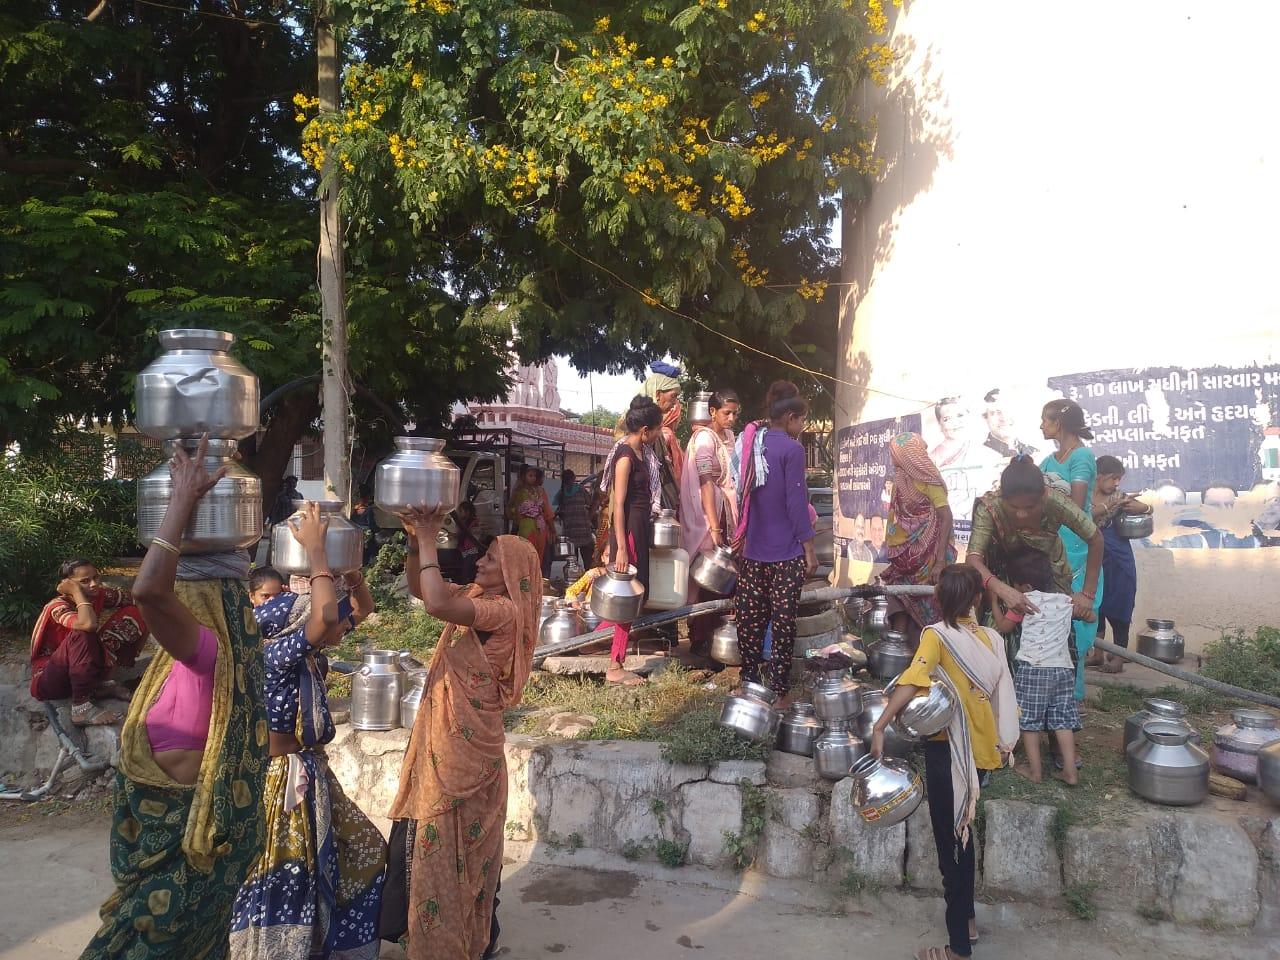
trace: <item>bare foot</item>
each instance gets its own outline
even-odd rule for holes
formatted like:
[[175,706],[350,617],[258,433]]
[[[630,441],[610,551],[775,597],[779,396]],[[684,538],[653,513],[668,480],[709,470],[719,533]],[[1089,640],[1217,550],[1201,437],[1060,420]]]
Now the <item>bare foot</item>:
[[1026,763],[1017,763],[1014,767],[1015,773],[1035,783],[1042,783],[1042,773],[1039,771],[1033,771]]
[[1109,657],[1106,663],[1102,668],[1103,672],[1109,674],[1118,674],[1122,672],[1124,668],[1124,662],[1121,658],[1115,657]]
[[1078,785],[1079,779],[1076,771],[1073,769],[1069,771],[1064,770],[1053,775],[1055,779],[1069,786],[1074,787]]
[[617,667],[615,667],[607,671],[605,678],[607,683],[615,685],[630,687],[641,685],[647,681],[644,678],[630,671]]
[[968,925],[968,931],[970,942],[973,943],[978,941],[979,936],[976,919],[970,919]]

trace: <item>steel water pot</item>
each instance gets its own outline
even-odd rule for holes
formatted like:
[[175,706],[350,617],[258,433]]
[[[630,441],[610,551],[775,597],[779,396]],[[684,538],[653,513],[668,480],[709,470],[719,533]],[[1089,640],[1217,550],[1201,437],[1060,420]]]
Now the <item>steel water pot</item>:
[[575,550],[573,545],[569,538],[564,536],[558,536],[555,541],[553,556],[555,560],[568,560],[575,556]]
[[[329,570],[336,574],[346,573],[361,569],[363,556],[363,531],[343,515],[344,503],[338,500],[318,501],[321,514],[329,521],[324,539],[325,551]],[[272,566],[286,575],[306,575],[311,572],[307,554],[292,532],[300,521],[302,505],[307,501],[294,501],[296,512],[283,523],[275,524],[271,534]]]
[[1232,712],[1233,722],[1217,729],[1214,734],[1211,755],[1213,767],[1220,772],[1247,783],[1257,783],[1260,750],[1272,743],[1280,741],[1280,717],[1263,710],[1241,708]]
[[1176,664],[1182,660],[1184,653],[1184,638],[1176,631],[1174,621],[1167,619],[1147,619],[1148,629],[1137,633],[1137,652],[1165,663]]
[[1126,718],[1123,729],[1123,738],[1121,748],[1122,755],[1127,755],[1128,746],[1141,740],[1143,725],[1153,720],[1159,720],[1180,723],[1187,727],[1189,732],[1193,732],[1191,727],[1186,723],[1187,710],[1184,706],[1174,701],[1158,698],[1148,698],[1143,702],[1143,707]]
[[814,680],[811,686],[813,705],[817,716],[824,721],[837,719],[851,721],[855,720],[862,710],[861,686],[850,676],[847,669],[822,671]]
[[1209,794],[1210,759],[1207,753],[1190,742],[1190,732],[1184,725],[1154,719],[1142,727],[1142,738],[1128,748],[1127,759],[1129,786],[1134,793],[1152,802],[1167,805],[1192,805],[1202,802]]
[[1261,749],[1258,754],[1258,783],[1265,796],[1276,806],[1280,806],[1280,742],[1274,742]]
[[890,628],[887,596],[878,595],[866,599],[863,615],[862,625],[865,632],[872,635],[877,636],[885,634]]
[[896,631],[884,631],[880,638],[868,644],[867,655],[867,667],[872,676],[884,680],[894,678],[907,669],[913,659],[913,653],[902,634]]
[[428,673],[427,669],[418,669],[407,672],[405,682],[406,690],[401,698],[399,723],[401,727],[412,730],[421,702],[425,695],[425,689]]
[[397,526],[400,522],[397,515],[402,511],[424,505],[437,505],[447,510],[453,510],[459,502],[460,470],[443,452],[445,441],[437,438],[415,437],[395,437],[396,451],[378,464],[375,470],[375,504],[382,513],[378,521],[385,526]]
[[853,779],[851,801],[859,816],[865,823],[878,827],[892,826],[905,820],[919,807],[924,795],[923,785],[919,776],[907,761],[887,757],[878,759],[868,753],[855,762],[849,774]]
[[761,684],[746,682],[726,699],[718,722],[722,726],[752,741],[762,743],[774,741],[780,722],[780,714],[772,705],[777,699],[776,693]]
[[587,632],[583,626],[582,620],[572,602],[567,600],[557,600],[553,613],[541,624],[539,632],[539,643],[545,645],[572,638]]
[[236,337],[229,332],[205,329],[171,329],[160,332],[159,339],[163,352],[137,375],[135,387],[136,427],[145,435],[162,440],[208,435],[212,439],[240,440],[254,434],[259,424],[259,384],[257,376],[228,352]]
[[670,509],[662,509],[652,525],[651,540],[651,546],[660,549],[673,549],[680,547],[680,535],[681,529],[674,510]]
[[815,769],[820,777],[830,780],[841,780],[848,776],[854,763],[867,754],[868,747],[865,742],[850,732],[848,721],[843,719],[822,720],[822,731],[814,743],[813,752]]
[[629,566],[626,573],[620,573],[610,565],[604,574],[595,580],[590,595],[590,607],[603,620],[615,623],[629,623],[639,617],[644,605],[646,589],[637,578],[635,566]]
[[1121,513],[1112,520],[1112,527],[1121,539],[1132,540],[1142,539],[1152,536],[1154,529],[1154,514],[1149,512],[1142,514]]
[[[178,546],[183,554],[218,553],[246,549],[258,543],[262,534],[263,505],[261,480],[233,458],[238,446],[233,439],[208,440],[205,468],[211,474],[224,467],[228,472],[196,503]],[[157,535],[173,493],[173,488],[168,463],[163,463],[137,482],[137,528],[139,541],[146,547]],[[193,439],[165,441],[165,453],[171,457],[179,446],[193,456],[200,441]]]
[[[862,687],[862,711],[857,717],[855,728],[858,736],[870,745],[875,726],[887,705],[888,699],[885,691],[869,687]],[[909,758],[914,744],[899,734],[895,724],[890,723],[884,731],[884,754],[888,757],[903,759]]]
[[712,659],[727,666],[739,666],[743,663],[739,642],[736,621],[730,619],[716,628],[713,632],[709,653]]
[[815,743],[823,731],[823,723],[816,717],[813,703],[798,701],[793,703],[780,722],[777,736],[776,747],[780,751],[803,756],[813,756]]
[[556,605],[560,598],[554,595],[544,595],[541,599],[539,618],[539,628],[555,613]]
[[401,666],[398,652],[390,650],[369,650],[364,652],[361,666],[352,677],[351,722],[355,729],[365,731],[383,731],[392,729],[399,725],[400,702],[403,695],[405,674]]
[[714,594],[725,595],[732,594],[737,583],[738,569],[731,550],[721,545],[710,552],[700,554],[693,563],[690,572],[691,578],[702,588]]
[[711,419],[710,403],[712,396],[712,391],[698,391],[695,395],[690,409],[689,418],[689,423],[709,423]]
[[[949,725],[957,707],[953,693],[945,683],[935,680],[924,695],[916,696],[906,703],[895,718],[894,722],[900,734],[910,740],[918,742],[925,740],[939,733]],[[886,697],[890,697],[897,684],[896,677],[884,690]]]

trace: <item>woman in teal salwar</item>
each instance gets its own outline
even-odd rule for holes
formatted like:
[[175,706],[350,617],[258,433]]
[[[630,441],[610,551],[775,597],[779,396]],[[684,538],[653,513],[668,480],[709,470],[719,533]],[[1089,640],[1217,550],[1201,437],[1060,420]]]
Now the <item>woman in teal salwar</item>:
[[191,456],[178,449],[170,465],[174,492],[159,530],[142,563],[132,593],[161,649],[142,678],[123,728],[110,843],[110,861],[116,889],[101,908],[102,925],[82,954],[82,960],[217,960],[227,957],[231,910],[237,892],[263,843],[261,796],[267,756],[267,723],[262,699],[263,662],[257,627],[243,581],[248,569],[248,555],[231,554],[180,558],[177,546],[196,503],[222,475],[204,470],[206,441]]

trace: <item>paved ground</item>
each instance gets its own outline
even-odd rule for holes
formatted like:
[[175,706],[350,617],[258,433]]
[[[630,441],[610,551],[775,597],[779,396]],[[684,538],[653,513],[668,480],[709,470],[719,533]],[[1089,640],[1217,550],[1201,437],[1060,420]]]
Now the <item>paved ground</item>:
[[[627,870],[591,868],[585,851],[564,864],[508,864],[499,909],[504,934],[499,955],[508,960],[598,960],[620,956],[632,960],[824,957],[857,960],[910,957],[919,946],[936,943],[941,924],[940,903],[900,898],[886,904],[872,900],[866,909],[835,915],[826,903],[801,906],[744,893],[667,882]],[[68,814],[0,828],[0,923],[0,960],[53,960],[76,957],[97,925],[96,908],[111,888],[106,861],[107,821]],[[1154,945],[1140,933],[1028,915],[999,917],[979,906],[985,939],[975,955],[990,960],[1070,956],[1077,960],[1150,957]],[[1205,938],[1184,940],[1179,937],[1154,948],[1171,960],[1224,953],[1238,958],[1267,955]],[[403,957],[399,948],[389,948],[383,957]]]

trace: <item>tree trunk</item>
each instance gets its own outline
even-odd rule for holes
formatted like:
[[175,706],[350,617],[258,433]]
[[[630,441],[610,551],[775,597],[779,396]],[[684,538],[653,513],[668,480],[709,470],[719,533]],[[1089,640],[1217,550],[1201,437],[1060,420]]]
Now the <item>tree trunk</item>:
[[295,446],[300,441],[308,426],[315,420],[320,410],[318,392],[312,387],[287,394],[276,403],[272,417],[254,452],[245,456],[245,465],[262,479],[264,512],[269,512],[288,469]]

